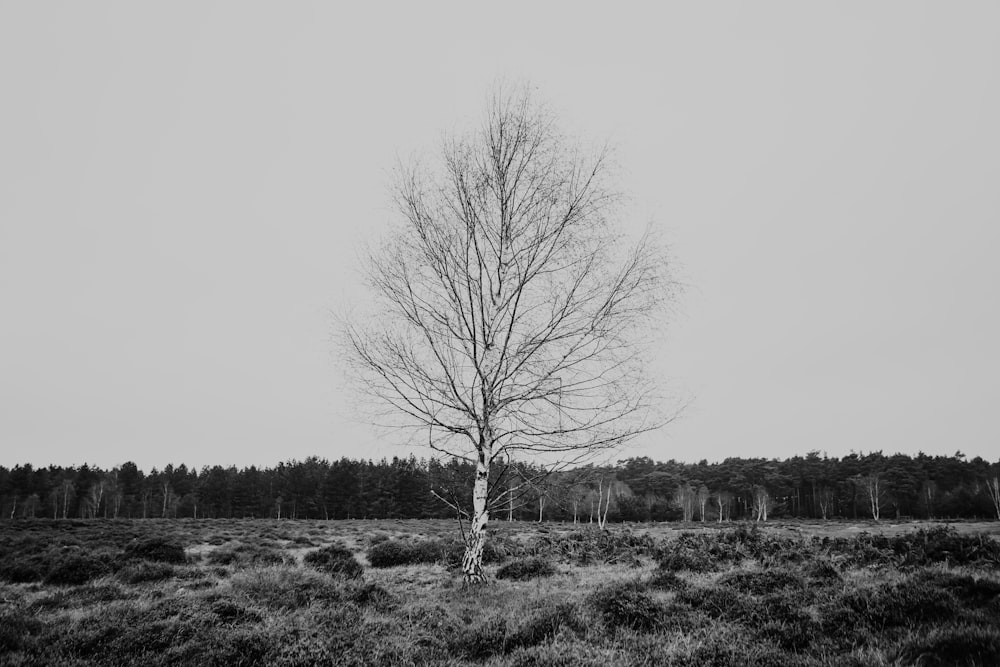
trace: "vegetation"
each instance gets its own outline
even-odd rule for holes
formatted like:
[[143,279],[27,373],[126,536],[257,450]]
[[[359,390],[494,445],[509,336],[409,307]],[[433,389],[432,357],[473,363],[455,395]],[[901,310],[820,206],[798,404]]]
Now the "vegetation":
[[351,551],[340,545],[335,544],[306,554],[303,560],[306,564],[334,575],[352,579],[361,578],[364,568],[356,559]]
[[[598,518],[598,492],[604,489],[608,522],[664,521],[727,522],[757,518],[753,503],[767,503],[768,519],[872,519],[870,491],[876,493],[880,519],[915,518],[1000,518],[993,503],[992,480],[1000,474],[1000,462],[990,463],[978,458],[870,454],[831,458],[814,453],[784,460],[730,459],[720,463],[655,462],[646,458],[628,459],[613,467],[587,467],[550,476],[537,491],[494,513],[494,519],[559,520],[595,523]],[[419,459],[413,458],[377,461],[307,459],[265,468],[205,467],[201,471],[172,465],[145,473],[131,462],[106,470],[90,466],[35,468],[29,465],[0,468],[0,518],[296,518],[300,519],[401,518],[453,518],[456,511],[430,494],[432,490],[446,498],[463,498],[472,493],[473,464],[455,459]],[[540,477],[541,470],[514,462],[515,477]],[[862,482],[875,476],[880,481],[877,489]]]
[[[0,664],[382,664],[605,665],[609,664],[746,665],[991,665],[1000,662],[1000,527],[996,524],[912,525],[802,522],[673,528],[664,524],[600,531],[593,527],[517,522],[499,524],[490,542],[499,546],[488,570],[495,583],[475,590],[461,587],[461,542],[454,537],[455,523],[442,521],[112,520],[35,520],[4,521],[0,530]],[[418,554],[378,568],[370,560],[373,553]],[[167,556],[179,546],[185,559]]]

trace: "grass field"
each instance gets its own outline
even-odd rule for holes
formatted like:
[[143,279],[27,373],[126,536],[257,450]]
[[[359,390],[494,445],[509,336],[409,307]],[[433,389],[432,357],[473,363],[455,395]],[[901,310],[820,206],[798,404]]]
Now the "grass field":
[[1000,523],[790,523],[757,525],[671,524],[615,526],[605,533],[588,526],[495,522],[487,560],[494,582],[466,590],[457,567],[462,550],[454,521],[143,520],[137,521],[35,521],[0,523],[0,665],[142,664],[295,665],[327,664],[702,665],[1000,665]]

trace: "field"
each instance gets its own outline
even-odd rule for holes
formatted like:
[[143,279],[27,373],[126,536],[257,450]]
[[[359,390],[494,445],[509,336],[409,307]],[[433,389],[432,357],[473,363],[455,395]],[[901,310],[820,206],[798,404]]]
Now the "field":
[[143,520],[25,520],[0,523],[0,665],[162,664],[221,665],[406,664],[569,665],[998,665],[1000,656],[1000,524],[793,523],[758,525],[669,524],[614,526],[603,532],[589,526],[495,522],[487,555],[492,584],[466,589],[456,566],[462,553],[454,521]]

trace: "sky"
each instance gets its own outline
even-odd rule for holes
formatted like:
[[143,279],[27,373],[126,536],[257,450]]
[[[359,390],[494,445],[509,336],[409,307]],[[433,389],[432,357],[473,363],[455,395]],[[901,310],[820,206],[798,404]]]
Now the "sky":
[[490,3],[216,2],[0,2],[0,464],[116,465],[130,460],[147,469],[167,464],[265,466],[308,456],[370,458],[409,454],[354,417],[352,392],[337,359],[334,314],[367,297],[359,274],[362,244],[376,242],[395,219],[387,187],[397,159],[433,153],[443,135],[476,125],[496,80],[527,82],[580,143],[613,145],[619,186],[629,199],[619,224],[629,234],[652,224],[669,244],[673,275],[684,285],[651,365],[682,412],[668,427],[635,440],[621,455],[688,461],[878,451],[1000,457],[1000,261],[1000,3],[990,2],[838,2]]

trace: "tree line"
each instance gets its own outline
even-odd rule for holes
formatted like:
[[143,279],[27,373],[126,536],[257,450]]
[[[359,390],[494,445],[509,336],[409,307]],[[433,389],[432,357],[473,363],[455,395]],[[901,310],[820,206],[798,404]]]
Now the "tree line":
[[[495,519],[574,521],[578,522],[767,520],[773,518],[839,519],[954,518],[1000,518],[1000,464],[962,455],[940,456],[871,453],[832,457],[811,453],[786,459],[730,458],[718,463],[656,462],[646,457],[625,459],[612,466],[589,466],[548,474],[517,461],[495,472],[499,498],[493,513]],[[321,519],[452,518],[467,510],[460,501],[469,497],[475,464],[464,460],[411,457],[377,461],[343,458],[332,461],[316,457],[279,463],[275,468],[206,466],[199,470],[180,463],[145,472],[131,461],[107,470],[85,464],[75,467],[18,465],[0,468],[0,511],[4,518],[285,518]]]

